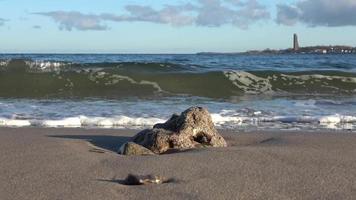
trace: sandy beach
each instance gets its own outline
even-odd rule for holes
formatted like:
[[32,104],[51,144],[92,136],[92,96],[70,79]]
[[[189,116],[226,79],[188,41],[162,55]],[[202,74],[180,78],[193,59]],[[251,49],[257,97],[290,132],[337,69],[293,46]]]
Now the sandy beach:
[[[189,150],[184,152],[157,156],[129,157],[119,155],[114,151],[138,131],[126,130],[47,129],[43,128],[0,128],[0,196],[2,200],[83,199],[225,199],[356,199],[356,135],[349,133],[298,133],[294,132],[262,133],[246,133],[222,132],[229,145],[228,148]],[[173,182],[160,185],[138,186],[127,186],[119,183],[130,173],[144,175],[153,174],[175,179]]]

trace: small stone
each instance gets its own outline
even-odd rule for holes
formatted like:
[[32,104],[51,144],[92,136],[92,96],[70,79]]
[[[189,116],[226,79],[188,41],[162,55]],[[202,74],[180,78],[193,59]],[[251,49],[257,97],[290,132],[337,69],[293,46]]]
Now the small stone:
[[165,178],[158,176],[149,175],[145,176],[141,176],[137,175],[129,174],[125,180],[124,179],[124,184],[127,185],[144,185],[155,184],[159,184],[166,183],[167,181]]
[[150,155],[154,155],[154,153],[148,149],[142,146],[132,142],[129,142],[122,145],[119,151],[120,154],[129,156],[133,156]]

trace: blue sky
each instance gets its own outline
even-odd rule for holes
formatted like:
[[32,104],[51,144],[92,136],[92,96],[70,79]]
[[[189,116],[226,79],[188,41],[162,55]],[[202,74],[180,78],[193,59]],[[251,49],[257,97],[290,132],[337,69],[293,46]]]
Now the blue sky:
[[256,49],[275,48],[273,49],[287,48],[292,45],[292,33],[298,33],[302,46],[322,44],[329,45],[339,44],[356,46],[356,0],[220,0],[171,0],[167,1],[157,0],[49,0],[26,1],[22,0],[0,0],[0,52],[55,53],[191,53],[203,51],[235,52]]

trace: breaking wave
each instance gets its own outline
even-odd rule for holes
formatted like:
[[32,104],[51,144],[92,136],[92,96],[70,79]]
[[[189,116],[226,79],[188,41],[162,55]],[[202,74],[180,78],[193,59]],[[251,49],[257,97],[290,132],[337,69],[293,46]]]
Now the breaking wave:
[[86,63],[79,64],[67,62],[20,60],[1,60],[0,65],[0,97],[41,98],[97,97],[112,98],[168,96],[184,95],[205,97],[222,99],[246,95],[356,95],[356,72],[330,71],[313,71],[293,72],[271,71],[235,71],[231,70],[213,71],[204,70],[201,66],[180,65],[169,63],[143,63],[135,62],[113,63]]
[[[78,116],[74,117],[70,117],[56,120],[46,119],[38,120],[40,119],[16,119],[0,118],[0,127],[27,127],[31,126],[38,127],[50,127],[57,128],[61,127],[68,128],[78,128],[82,127],[95,128],[124,128],[137,129],[151,127],[155,124],[165,122],[165,119],[153,117],[130,117],[126,116],[108,117],[99,117]],[[325,116],[272,116],[268,117],[264,116],[257,116],[251,117],[233,116],[225,115],[221,113],[212,113],[212,118],[215,125],[219,128],[237,128],[243,126],[259,124],[260,127],[264,127],[271,123],[277,125],[281,126],[290,124],[294,126],[297,124],[315,124],[316,127],[321,127],[334,129],[338,127],[354,126],[356,122],[356,116],[335,115]]]

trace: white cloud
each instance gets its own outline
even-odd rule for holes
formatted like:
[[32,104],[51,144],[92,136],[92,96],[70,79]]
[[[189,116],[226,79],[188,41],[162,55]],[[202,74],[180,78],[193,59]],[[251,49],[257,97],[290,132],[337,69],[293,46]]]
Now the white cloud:
[[106,21],[123,22],[123,21],[138,22],[147,22],[165,24],[176,26],[196,25],[201,26],[216,27],[228,24],[241,28],[248,28],[249,25],[257,21],[271,18],[270,14],[266,7],[261,4],[256,0],[196,0],[192,3],[177,5],[165,5],[160,9],[155,9],[149,6],[133,5],[128,5],[124,8],[128,13],[119,15],[106,13],[96,15],[92,14],[85,14],[78,12],[69,12],[63,11],[45,12],[33,13],[50,17],[59,24],[59,29],[70,31],[73,29],[82,30],[105,30],[108,28],[105,24]]
[[51,17],[53,20],[59,23],[59,29],[64,30],[70,31],[74,28],[80,30],[103,30],[107,29],[107,26],[101,24],[102,20],[100,16],[96,15],[87,14],[83,14],[79,12],[71,11],[73,12],[58,11],[54,11],[52,12],[43,12],[33,13],[36,14]]
[[276,21],[280,24],[289,25],[293,25],[299,22],[306,24],[310,26],[328,26],[332,27],[339,26],[356,26],[356,0],[300,0],[296,3],[291,5],[282,4],[277,6],[278,12]]

